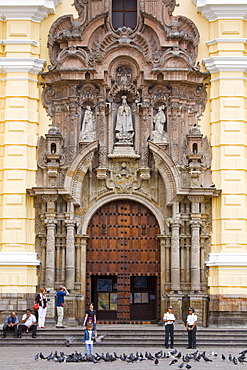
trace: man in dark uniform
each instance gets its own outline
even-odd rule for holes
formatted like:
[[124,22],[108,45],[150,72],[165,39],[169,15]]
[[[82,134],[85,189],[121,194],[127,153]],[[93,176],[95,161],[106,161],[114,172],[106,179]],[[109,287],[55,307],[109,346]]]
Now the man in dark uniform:
[[197,325],[196,327],[197,321],[197,315],[193,312],[195,311],[193,307],[190,307],[189,309],[189,313],[187,317],[186,323],[186,327],[188,332],[188,347],[186,348],[196,348],[196,335]]

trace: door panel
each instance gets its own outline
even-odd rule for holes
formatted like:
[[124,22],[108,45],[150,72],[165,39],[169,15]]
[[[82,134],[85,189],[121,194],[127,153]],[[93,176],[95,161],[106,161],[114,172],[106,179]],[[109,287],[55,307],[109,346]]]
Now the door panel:
[[[159,317],[159,293],[160,257],[159,242],[156,236],[159,232],[159,228],[156,220],[153,214],[144,206],[138,203],[130,201],[116,201],[105,205],[94,214],[89,224],[87,232],[91,237],[89,240],[87,248],[87,298],[95,300],[96,309],[98,308],[97,277],[104,276],[111,276],[116,279],[117,299],[117,313],[110,310],[98,310],[98,318],[104,320],[112,320],[117,318],[117,322],[128,322],[131,320],[150,320]],[[142,318],[138,313],[138,309],[131,304],[131,277],[138,276],[149,276],[152,281],[152,288],[148,294],[157,297],[148,303],[139,303],[140,307],[144,307]],[[152,276],[156,278],[151,279]]]

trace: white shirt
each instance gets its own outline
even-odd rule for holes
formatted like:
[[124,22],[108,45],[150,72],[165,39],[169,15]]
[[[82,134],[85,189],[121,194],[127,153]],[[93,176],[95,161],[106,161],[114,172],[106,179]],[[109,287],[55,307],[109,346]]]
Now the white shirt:
[[[36,322],[36,318],[32,313],[29,318],[28,318],[26,322],[22,323],[24,325],[28,327],[29,326],[33,323]],[[22,320],[25,320],[27,316],[27,314],[25,314],[22,316]]]
[[85,344],[93,344],[92,334],[92,330],[90,330],[88,331],[89,335],[89,339],[85,341]]
[[187,322],[189,326],[193,326],[195,324],[193,323],[197,321],[197,315],[193,313],[194,314],[189,314],[187,317]]
[[[168,312],[164,314],[163,319],[164,320],[169,320],[165,322],[165,325],[169,324],[173,324],[174,323],[175,319],[175,317],[173,313],[168,313]],[[174,320],[174,321],[170,321],[170,320]]]

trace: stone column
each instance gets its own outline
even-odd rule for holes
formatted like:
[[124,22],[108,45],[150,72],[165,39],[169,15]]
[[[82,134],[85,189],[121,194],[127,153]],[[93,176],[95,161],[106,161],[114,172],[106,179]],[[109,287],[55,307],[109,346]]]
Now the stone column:
[[86,296],[86,254],[87,242],[90,236],[88,235],[82,235],[81,238],[81,279],[81,283],[82,305],[82,311],[84,315],[85,304]]
[[65,266],[66,275],[65,284],[67,289],[72,290],[74,289],[75,277],[75,250],[74,231],[75,221],[73,220],[66,220],[65,223],[67,228],[66,241],[66,268]]
[[47,229],[47,233],[46,252],[46,259],[45,278],[45,283],[46,289],[50,289],[54,290],[55,284],[55,230],[57,221],[53,219],[54,220],[47,220],[45,221]]
[[191,291],[195,291],[197,292],[201,290],[200,279],[200,232],[201,222],[199,221],[192,221],[190,222],[191,228]]
[[179,232],[180,224],[178,219],[175,219],[171,221],[172,232],[171,241],[171,290],[174,291],[179,291],[180,289],[180,258],[179,237]]
[[160,286],[161,306],[161,314],[162,316],[164,312],[166,312],[165,290],[166,276],[166,240],[167,236],[165,235],[157,235],[160,241]]

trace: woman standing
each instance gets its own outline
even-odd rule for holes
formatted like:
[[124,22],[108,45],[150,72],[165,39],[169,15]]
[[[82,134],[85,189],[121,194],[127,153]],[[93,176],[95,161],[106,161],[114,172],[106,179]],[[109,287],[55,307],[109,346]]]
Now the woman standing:
[[36,297],[36,302],[39,303],[38,316],[38,327],[41,328],[45,328],[45,320],[47,308],[47,303],[49,299],[47,299],[46,294],[46,289],[41,287],[40,292]]
[[84,321],[83,326],[85,326],[92,323],[95,336],[95,340],[97,341],[97,335],[96,318],[96,309],[95,311],[94,306],[92,302],[91,304],[90,302],[89,307],[86,311],[86,313]]

